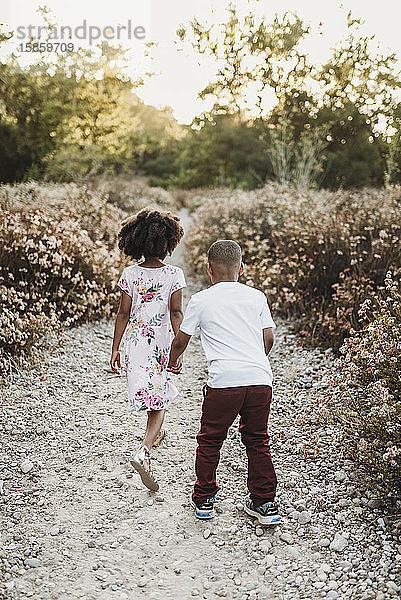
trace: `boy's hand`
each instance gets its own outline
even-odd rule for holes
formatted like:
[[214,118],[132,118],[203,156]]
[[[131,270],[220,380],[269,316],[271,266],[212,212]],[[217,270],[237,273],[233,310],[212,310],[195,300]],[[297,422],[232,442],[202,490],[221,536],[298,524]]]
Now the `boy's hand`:
[[174,373],[172,374],[177,374],[181,373],[182,369],[182,355],[178,357],[175,364],[173,364],[169,361],[167,368],[167,371]]
[[113,350],[112,353],[110,361],[111,368],[116,374],[120,375],[121,364],[120,357],[120,352],[117,350]]

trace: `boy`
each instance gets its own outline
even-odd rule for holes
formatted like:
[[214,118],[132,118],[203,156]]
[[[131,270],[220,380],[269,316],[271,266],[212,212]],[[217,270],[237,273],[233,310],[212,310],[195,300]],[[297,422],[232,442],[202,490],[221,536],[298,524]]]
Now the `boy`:
[[208,362],[209,378],[205,387],[200,430],[198,434],[195,469],[197,478],[191,500],[197,518],[206,519],[214,517],[214,499],[219,488],[216,481],[216,473],[222,444],[232,423],[239,413],[241,418],[239,430],[248,455],[248,488],[251,496],[244,507],[247,513],[255,517],[263,524],[276,524],[280,522],[277,505],[275,501],[276,477],[269,450],[267,427],[272,391],[272,373],[267,355],[273,346],[273,322],[266,298],[262,292],[238,282],[238,278],[243,272],[241,247],[234,240],[220,240],[211,245],[208,254],[208,272],[213,286],[192,295],[179,331],[172,343],[168,368],[175,373],[180,369],[177,359],[185,350],[191,337],[199,325],[202,345]]

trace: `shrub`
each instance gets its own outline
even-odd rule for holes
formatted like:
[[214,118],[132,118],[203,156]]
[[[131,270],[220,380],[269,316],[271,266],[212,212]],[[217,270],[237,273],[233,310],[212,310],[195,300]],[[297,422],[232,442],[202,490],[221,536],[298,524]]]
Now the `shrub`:
[[52,330],[109,315],[117,300],[116,281],[118,276],[119,254],[98,240],[94,241],[76,220],[60,215],[57,220],[36,210],[18,214],[3,210],[0,214],[2,225],[0,236],[0,299],[1,311],[0,364],[3,375],[10,368],[10,360],[18,361],[34,349],[46,333]]
[[0,185],[0,208],[14,212],[30,209],[40,211],[57,219],[64,215],[76,220],[94,241],[100,240],[113,247],[121,222],[129,214],[133,214],[145,206],[151,205],[156,207],[169,208],[172,203],[169,193],[162,189],[150,187],[137,178],[120,177],[98,178],[89,181],[84,184],[68,183],[61,184],[32,182],[14,185]]
[[2,225],[0,236],[0,305],[2,309],[0,343],[0,368],[4,375],[15,364],[20,363],[37,351],[47,333],[68,326],[109,315],[117,299],[115,284],[121,262],[120,254],[116,250],[115,241],[122,219],[147,205],[169,209],[173,202],[171,196],[164,190],[151,188],[138,178],[114,177],[110,179],[99,178],[80,184],[29,183],[0,186],[0,221]]
[[385,282],[385,293],[367,298],[360,308],[359,314],[363,325],[360,331],[353,331],[340,350],[342,357],[340,361],[341,369],[341,376],[334,391],[334,409],[343,426],[345,447],[355,462],[359,477],[382,498],[385,503],[401,503],[401,377],[401,290],[388,273]]
[[172,207],[172,200],[170,195],[166,190],[161,187],[151,187],[137,177],[128,177],[119,176],[113,177],[95,179],[88,184],[93,190],[102,195],[106,196],[111,205],[126,213],[132,214],[138,211],[142,208],[150,205],[157,208],[168,209]]
[[176,187],[184,189],[189,189],[214,185],[225,185],[235,188],[251,189],[261,186],[265,180],[268,170],[268,158],[266,152],[265,143],[262,138],[264,128],[259,121],[254,123],[243,121],[239,114],[214,114],[196,118],[180,144],[180,151],[175,161],[178,171],[178,175],[171,175],[169,179],[169,188]]
[[123,210],[115,206],[110,202],[107,194],[101,191],[92,190],[86,185],[78,185],[73,183],[63,184],[51,184],[31,182],[15,185],[0,185],[0,208],[15,213],[28,210],[36,210],[57,220],[65,216],[78,222],[82,228],[86,231],[93,241],[103,241],[110,246],[114,245],[120,222],[125,218],[126,214]]
[[210,199],[196,211],[187,244],[194,270],[198,272],[202,270],[209,245],[218,238],[234,238],[242,245],[246,267],[245,281],[264,290],[268,296],[275,312],[296,319],[301,333],[309,341],[338,349],[351,326],[358,326],[357,312],[360,304],[374,289],[382,286],[387,269],[392,268],[396,277],[401,273],[401,215],[400,192],[397,188],[389,192],[366,190],[355,192],[304,191],[271,183],[263,189],[248,192],[215,190],[209,192]]

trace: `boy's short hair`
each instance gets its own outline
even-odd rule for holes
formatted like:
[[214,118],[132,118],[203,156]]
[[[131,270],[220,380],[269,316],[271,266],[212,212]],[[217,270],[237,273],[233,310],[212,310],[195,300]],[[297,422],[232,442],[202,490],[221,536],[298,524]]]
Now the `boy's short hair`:
[[208,252],[208,260],[210,264],[218,264],[227,268],[228,269],[236,268],[241,266],[242,258],[242,251],[240,245],[233,240],[218,240],[211,245]]

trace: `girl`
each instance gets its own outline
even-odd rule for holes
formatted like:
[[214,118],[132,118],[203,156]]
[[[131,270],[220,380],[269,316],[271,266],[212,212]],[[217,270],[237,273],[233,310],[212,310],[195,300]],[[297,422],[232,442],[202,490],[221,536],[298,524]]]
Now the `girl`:
[[[170,403],[178,394],[177,388],[167,377],[167,367],[173,331],[177,334],[183,318],[182,303],[182,288],[186,286],[184,275],[181,269],[163,262],[167,255],[171,254],[180,241],[184,233],[179,217],[167,212],[145,208],[136,215],[123,222],[119,237],[119,248],[132,259],[143,262],[125,268],[118,283],[122,293],[115,324],[111,361],[111,368],[118,374],[121,367],[119,345],[125,330],[125,369],[127,373],[129,406],[133,411],[147,411],[147,425],[142,447],[130,462],[140,475],[143,483],[150,490],[157,491],[159,486],[150,469],[150,450],[161,431],[166,409]],[[177,373],[182,369],[180,360],[171,371]]]

